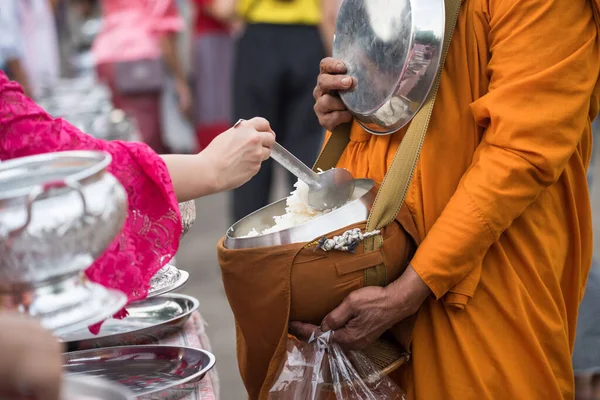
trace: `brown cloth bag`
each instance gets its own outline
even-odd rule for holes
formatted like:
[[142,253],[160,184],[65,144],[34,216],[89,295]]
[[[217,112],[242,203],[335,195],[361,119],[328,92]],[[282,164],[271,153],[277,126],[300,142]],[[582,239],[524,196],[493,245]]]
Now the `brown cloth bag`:
[[[382,229],[383,245],[377,251],[365,252],[364,246],[359,245],[354,253],[335,251],[313,251],[318,243],[301,243],[270,247],[230,250],[223,248],[223,239],[218,245],[218,255],[226,293],[236,320],[237,354],[240,372],[250,399],[262,399],[266,397],[285,354],[289,320],[295,320],[319,325],[327,314],[339,305],[348,294],[365,286],[365,271],[384,264],[380,271],[385,275],[379,279],[390,282],[398,278],[405,269],[416,248],[416,227],[407,209],[403,208],[397,220]],[[353,228],[365,229],[366,221],[330,233],[327,237],[331,238]],[[407,349],[409,342],[409,335],[404,335],[403,344]]]

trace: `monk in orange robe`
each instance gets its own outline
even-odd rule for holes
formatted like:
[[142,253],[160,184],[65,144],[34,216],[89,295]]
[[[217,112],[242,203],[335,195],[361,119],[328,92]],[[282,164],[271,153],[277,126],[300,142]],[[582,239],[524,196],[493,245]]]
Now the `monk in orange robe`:
[[[423,241],[403,276],[385,288],[368,287],[355,291],[323,321],[322,328],[335,330],[334,338],[348,348],[361,348],[418,309],[413,335],[412,360],[394,376],[412,399],[436,400],[497,399],[574,399],[574,380],[571,360],[578,308],[583,295],[592,254],[592,224],[586,175],[592,144],[591,123],[599,108],[600,36],[600,0],[463,0],[457,26],[451,43],[430,125],[406,201]],[[350,142],[337,166],[347,168],[357,177],[367,177],[381,183],[406,129],[389,136],[371,136],[354,121]],[[330,130],[352,118],[335,92],[351,88],[343,63],[329,58],[322,63],[315,108],[322,125]],[[302,337],[314,327],[293,322],[290,329]]]

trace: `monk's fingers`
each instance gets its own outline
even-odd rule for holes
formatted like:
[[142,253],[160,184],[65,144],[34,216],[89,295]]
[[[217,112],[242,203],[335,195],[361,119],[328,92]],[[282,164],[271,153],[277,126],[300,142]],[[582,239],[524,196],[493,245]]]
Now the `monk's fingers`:
[[359,326],[350,326],[350,325],[338,330],[333,330],[333,340],[337,343],[343,348],[347,350],[362,350],[369,346],[372,341]]
[[334,111],[346,111],[347,107],[339,97],[329,94],[325,94],[317,100],[315,104],[314,109],[318,116],[320,114],[325,114]]
[[348,76],[344,75],[338,75],[322,74],[318,76],[317,84],[316,93],[321,95],[330,93],[334,92],[350,90],[353,86],[354,82],[352,78]]
[[335,59],[331,57],[328,57],[323,59],[320,63],[320,72],[330,74],[343,74],[347,72],[347,69],[345,65],[342,61]]
[[293,335],[299,339],[306,342],[310,339],[312,335],[318,328],[316,325],[309,324],[296,321],[289,322],[289,327],[288,329],[289,333]]
[[334,111],[329,113],[323,114],[317,114],[318,119],[321,126],[329,131],[332,131],[340,125],[346,123],[351,122],[353,118],[352,114],[348,111]]

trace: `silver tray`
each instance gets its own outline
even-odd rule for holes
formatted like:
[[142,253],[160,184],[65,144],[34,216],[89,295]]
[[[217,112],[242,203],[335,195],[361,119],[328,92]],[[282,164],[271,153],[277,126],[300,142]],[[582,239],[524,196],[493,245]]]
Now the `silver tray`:
[[122,320],[110,319],[104,322],[98,335],[91,334],[86,328],[58,337],[67,347],[67,351],[73,351],[104,347],[110,347],[128,345],[156,344],[161,340],[179,331],[199,306],[198,300],[190,296],[178,294],[167,294],[131,304],[126,309],[129,315]]
[[215,364],[215,356],[204,350],[180,346],[126,346],[82,351],[65,354],[65,362],[64,366],[65,374],[70,375],[84,374],[103,378],[125,386],[141,399],[148,400],[158,400],[180,398],[194,391],[197,384]]
[[189,273],[179,269],[172,265],[168,264],[160,269],[152,278],[150,284],[150,289],[146,298],[151,298],[157,296],[173,291],[183,286],[189,278]]
[[74,375],[70,376],[64,376],[63,379],[60,400],[132,400],[136,397],[130,390],[123,386],[106,380],[95,377],[83,375]]

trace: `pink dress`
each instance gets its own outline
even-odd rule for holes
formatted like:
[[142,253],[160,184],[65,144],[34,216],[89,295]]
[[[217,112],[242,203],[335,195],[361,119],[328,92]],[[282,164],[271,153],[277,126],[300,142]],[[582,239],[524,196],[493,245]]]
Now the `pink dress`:
[[151,59],[161,57],[159,39],[162,34],[181,31],[184,27],[184,21],[178,14],[175,0],[101,0],[102,10],[102,28],[93,45],[93,52],[97,64],[146,59]]
[[107,287],[120,290],[127,294],[129,301],[144,299],[147,294],[151,277],[174,256],[178,248],[182,227],[178,204],[167,168],[163,160],[145,144],[114,141],[108,142],[94,138],[80,131],[61,119],[54,119],[23,94],[21,87],[16,82],[10,82],[4,73],[0,70],[0,160],[5,161],[14,158],[50,152],[72,150],[100,150],[111,153],[113,160],[108,169],[122,184],[127,191],[129,211],[124,228],[107,250],[86,272],[90,279]]
[[95,40],[92,48],[97,66],[97,72],[99,80],[105,83],[111,90],[113,104],[136,119],[144,142],[159,154],[167,154],[168,150],[163,138],[160,102],[161,96],[161,91],[147,93],[140,95],[125,95],[119,92],[115,79],[113,67],[114,63],[150,59],[156,59],[161,56],[160,43],[161,36],[168,33],[180,31],[184,26],[184,21],[179,17],[177,8],[174,0],[101,0],[102,10],[102,30]]

